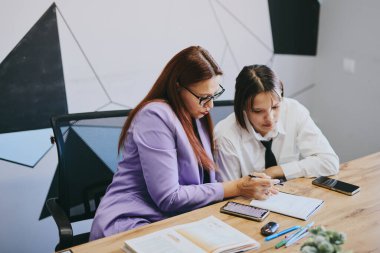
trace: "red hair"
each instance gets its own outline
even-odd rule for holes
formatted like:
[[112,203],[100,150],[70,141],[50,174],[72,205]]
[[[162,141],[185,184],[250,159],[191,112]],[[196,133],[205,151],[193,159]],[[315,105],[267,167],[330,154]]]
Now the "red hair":
[[[153,101],[163,100],[169,104],[175,113],[182,125],[194,152],[199,161],[200,165],[205,168],[210,169],[216,168],[214,162],[208,157],[206,152],[202,145],[194,133],[193,122],[189,113],[185,108],[183,103],[178,94],[178,83],[182,86],[186,87],[197,82],[207,80],[218,75],[223,75],[222,71],[216,62],[206,50],[199,46],[191,46],[177,53],[167,64],[149,92],[146,96],[130,113],[123,127],[119,140],[119,150],[121,150],[124,142],[127,137],[127,132],[136,114],[147,104]],[[210,115],[206,115],[202,120],[206,120],[206,126],[210,139],[212,153],[214,153],[213,130],[213,124]]]

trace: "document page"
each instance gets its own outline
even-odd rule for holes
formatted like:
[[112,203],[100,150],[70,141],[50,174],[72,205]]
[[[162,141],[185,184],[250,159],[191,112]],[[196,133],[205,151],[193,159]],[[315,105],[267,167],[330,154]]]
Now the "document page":
[[183,253],[195,253],[208,252],[212,253],[233,252],[240,252],[257,248],[261,245],[257,241],[249,237],[243,233],[211,215],[210,217],[194,222],[166,229],[136,238],[125,241],[125,244],[123,250],[127,252],[152,253],[150,252],[161,253],[172,253],[176,252]]
[[240,248],[240,246],[248,247],[251,249],[259,247],[259,245],[256,241],[239,231],[225,223],[221,221],[213,216],[195,223],[191,223],[183,226],[175,231],[182,235],[207,252],[225,252],[223,250]]
[[250,205],[258,207],[267,209],[271,211],[290,216],[301,219],[306,220],[316,211],[321,207],[324,201],[319,199],[312,198],[301,196],[280,192],[272,196],[266,200],[252,200]]
[[124,250],[125,252],[130,253],[138,252],[145,253],[152,253],[150,252],[161,253],[205,253],[202,249],[193,244],[181,235],[170,229],[159,231],[145,236],[125,241]]

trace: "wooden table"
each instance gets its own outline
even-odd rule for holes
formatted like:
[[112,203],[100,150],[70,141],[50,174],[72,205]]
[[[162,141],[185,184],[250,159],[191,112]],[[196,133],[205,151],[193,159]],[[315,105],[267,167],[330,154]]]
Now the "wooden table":
[[[280,240],[279,238],[266,242],[259,231],[264,224],[270,221],[277,221],[280,225],[280,230],[296,225],[305,225],[311,221],[315,221],[315,225],[322,225],[330,229],[346,233],[348,239],[343,246],[344,250],[352,250],[356,253],[363,252],[380,252],[380,152],[342,164],[340,172],[334,178],[361,186],[361,191],[353,196],[349,196],[312,185],[310,179],[300,178],[286,182],[284,186],[280,186],[282,191],[325,200],[324,206],[306,221],[272,213],[262,222],[256,222],[220,213],[219,210],[225,201],[174,217],[139,228],[112,236],[74,247],[70,249],[75,253],[103,253],[108,252],[121,253],[124,240],[140,236],[172,226],[195,221],[208,216],[213,215],[260,242],[261,247],[251,252],[275,252],[274,245]],[[304,240],[301,240],[291,247],[278,249],[279,252],[298,252]],[[244,203],[249,203],[248,199],[238,198],[234,200]]]

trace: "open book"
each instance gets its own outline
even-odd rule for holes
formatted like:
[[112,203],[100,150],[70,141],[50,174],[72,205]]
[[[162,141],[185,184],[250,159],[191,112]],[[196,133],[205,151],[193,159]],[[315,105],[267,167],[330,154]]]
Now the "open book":
[[215,253],[225,253],[242,252],[248,250],[259,248],[260,244],[255,240],[213,216],[210,216],[206,218],[195,222],[176,226],[156,232],[132,239],[126,240],[124,246],[123,250],[127,252],[149,253],[153,252],[158,253],[172,253],[176,252],[191,253],[202,253],[206,252]]
[[324,201],[319,199],[301,196],[280,192],[272,196],[266,200],[252,200],[250,205],[257,207],[263,208],[278,213],[304,220],[306,220],[321,207]]

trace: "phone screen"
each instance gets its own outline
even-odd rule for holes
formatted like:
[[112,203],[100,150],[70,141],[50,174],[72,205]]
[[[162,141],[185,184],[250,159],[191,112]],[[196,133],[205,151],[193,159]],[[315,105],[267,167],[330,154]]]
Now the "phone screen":
[[344,182],[334,179],[326,177],[319,177],[312,182],[317,185],[325,186],[330,189],[339,191],[345,193],[353,194],[357,192],[359,190],[359,186],[358,186]]
[[335,180],[337,181],[333,188],[336,189],[341,190],[347,192],[352,192],[356,191],[359,187],[358,186],[347,183],[341,181]]
[[226,213],[234,215],[245,218],[251,219],[257,221],[261,221],[267,217],[269,213],[269,210],[256,207],[239,203],[235,202],[227,202],[220,210],[222,213]]

